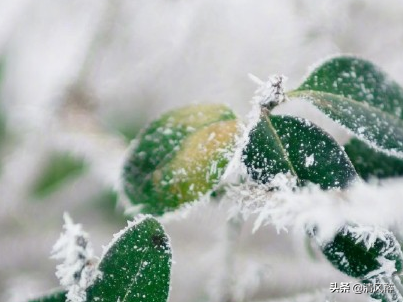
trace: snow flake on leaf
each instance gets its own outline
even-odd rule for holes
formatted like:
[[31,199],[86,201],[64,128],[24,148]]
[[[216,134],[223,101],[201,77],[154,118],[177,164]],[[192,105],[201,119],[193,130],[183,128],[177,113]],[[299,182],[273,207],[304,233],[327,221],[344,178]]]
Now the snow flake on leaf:
[[314,154],[310,154],[312,155],[306,157],[305,160],[305,167],[309,167],[314,165],[315,161],[314,156]]

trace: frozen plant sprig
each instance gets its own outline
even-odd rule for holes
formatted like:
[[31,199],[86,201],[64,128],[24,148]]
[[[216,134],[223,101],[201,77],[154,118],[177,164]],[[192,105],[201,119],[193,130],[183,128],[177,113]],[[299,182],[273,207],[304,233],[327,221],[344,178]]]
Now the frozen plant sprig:
[[[290,182],[287,186],[287,177],[283,174],[278,174],[271,183],[261,184],[246,179],[242,184],[229,184],[225,198],[233,204],[229,211],[230,216],[242,215],[245,219],[251,216],[255,219],[254,227],[255,231],[264,226],[270,224],[280,230],[296,229],[305,234],[306,226],[316,226],[321,230],[316,236],[322,241],[328,240],[335,234],[336,230],[342,226],[348,221],[354,221],[357,225],[368,226],[358,239],[370,246],[377,234],[369,234],[373,226],[388,228],[396,224],[401,225],[399,220],[403,212],[403,206],[398,197],[403,190],[399,181],[389,182],[388,187],[360,182],[353,184],[348,191],[324,191],[312,184],[307,187],[297,187]],[[280,190],[273,190],[273,183],[277,183]],[[383,198],[382,204],[378,201]]]
[[291,221],[295,221],[295,213],[291,210],[292,207],[288,208],[284,202],[287,196],[292,196],[292,191],[296,189],[296,178],[289,174],[278,173],[270,183],[261,184],[246,178],[244,182],[240,184],[232,184],[228,186],[226,198],[229,200],[238,200],[237,204],[230,208],[229,213],[229,218],[236,216],[239,214],[246,220],[251,214],[257,214],[253,229],[253,232],[257,231],[261,226],[266,224],[271,223],[276,227],[277,231],[284,230],[291,226]]
[[80,224],[75,224],[71,218],[66,212],[63,216],[65,222],[63,227],[64,231],[59,238],[53,247],[51,254],[51,258],[61,260],[64,262],[56,266],[56,275],[60,281],[60,283],[67,291],[66,297],[68,302],[84,302],[86,299],[86,290],[100,274],[97,267],[99,261],[94,255],[93,249],[90,243],[88,234],[84,232]]
[[256,76],[252,74],[248,74],[250,80],[259,86],[256,88],[254,95],[250,101],[251,108],[246,117],[246,121],[245,125],[240,123],[239,125],[241,134],[237,138],[236,147],[232,157],[222,177],[222,183],[238,182],[241,179],[247,176],[246,168],[242,161],[242,153],[249,142],[250,137],[250,133],[257,125],[261,116],[262,108],[271,109],[286,100],[284,83],[287,79],[287,77],[280,75],[272,75],[266,82],[260,79]]
[[288,79],[283,75],[274,75],[269,77],[268,81],[265,82],[256,76],[252,74],[248,74],[249,78],[255,83],[259,85],[256,91],[254,96],[253,101],[261,106],[266,108],[270,110],[279,104],[286,100],[284,82]]

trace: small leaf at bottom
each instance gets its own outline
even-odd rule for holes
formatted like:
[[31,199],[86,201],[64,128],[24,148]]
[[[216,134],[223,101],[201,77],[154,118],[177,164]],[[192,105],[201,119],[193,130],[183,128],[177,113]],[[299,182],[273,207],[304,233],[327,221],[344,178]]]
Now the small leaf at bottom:
[[107,251],[100,263],[99,268],[101,275],[87,291],[87,302],[113,302],[117,301],[124,302],[166,302],[168,297],[170,280],[171,258],[171,252],[169,240],[162,227],[155,218],[147,217],[143,217],[137,222],[129,226],[119,234],[115,238],[114,242]]

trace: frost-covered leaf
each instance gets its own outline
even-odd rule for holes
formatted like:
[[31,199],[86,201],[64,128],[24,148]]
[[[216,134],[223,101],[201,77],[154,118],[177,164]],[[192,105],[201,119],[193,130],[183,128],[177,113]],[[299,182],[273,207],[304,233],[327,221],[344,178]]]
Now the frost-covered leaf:
[[350,276],[358,279],[367,286],[368,290],[372,298],[385,302],[403,302],[402,292],[403,288],[400,280],[395,274],[402,272],[403,255],[399,244],[392,232],[383,229],[371,227],[353,226],[347,225],[338,231],[332,240],[322,245],[322,250],[324,254],[333,265],[342,272]]
[[125,191],[132,203],[136,205],[142,205],[142,213],[160,214],[176,208],[184,203],[196,200],[213,189],[223,173],[234,145],[238,127],[236,117],[228,107],[221,105],[195,105],[168,112],[141,131],[130,153],[125,165],[123,174]]
[[85,165],[83,161],[76,158],[66,153],[56,152],[51,154],[47,162],[39,176],[37,178],[33,186],[32,192],[36,198],[44,197],[58,189],[67,180],[75,177],[81,174],[85,169]]
[[395,275],[396,276],[385,276],[379,275],[362,281],[363,284],[365,284],[371,294],[370,295],[373,299],[378,300],[384,302],[403,302],[403,288],[399,277]]
[[354,57],[343,56],[328,60],[315,69],[299,88],[287,94],[291,98],[303,98],[308,100],[327,115],[351,131],[359,138],[374,147],[392,155],[403,157],[403,89],[376,66],[368,61]]
[[66,292],[64,291],[59,291],[61,292],[56,292],[42,297],[37,299],[31,300],[28,302],[66,302]]
[[378,228],[374,228],[355,226],[345,226],[337,232],[333,240],[322,245],[322,251],[329,261],[338,269],[342,272],[352,277],[362,280],[369,279],[380,275],[389,276],[402,270],[403,255],[399,244],[392,232]]
[[169,240],[162,227],[155,219],[150,216],[145,216],[140,218],[136,222],[129,223],[128,227],[117,234],[107,250],[100,263],[99,268],[102,274],[87,291],[87,302],[110,302],[115,301],[136,302],[140,301],[155,302],[166,302],[168,297],[170,280],[171,256],[171,252]]
[[275,175],[279,173],[291,173],[291,175],[296,176],[301,184],[308,182],[318,184],[324,189],[339,187],[344,188],[355,178],[356,173],[346,154],[334,140],[329,135],[312,123],[304,119],[287,116],[281,116],[269,115],[268,111],[264,110],[256,127],[251,131],[248,145],[244,150],[243,160],[247,167],[250,175],[259,182],[266,183],[272,180]]
[[345,146],[345,151],[349,157],[357,172],[363,179],[367,180],[372,177],[382,178],[402,176],[403,174],[403,160],[397,157],[389,156],[384,153],[375,150],[363,142],[355,138],[351,139]]

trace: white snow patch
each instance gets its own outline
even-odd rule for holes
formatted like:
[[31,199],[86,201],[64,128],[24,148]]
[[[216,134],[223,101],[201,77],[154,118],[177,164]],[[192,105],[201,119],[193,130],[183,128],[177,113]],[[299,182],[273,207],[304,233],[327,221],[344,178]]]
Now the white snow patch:
[[314,165],[315,160],[314,159],[314,154],[310,154],[312,155],[306,157],[305,160],[305,167],[307,167],[307,168],[313,165]]

